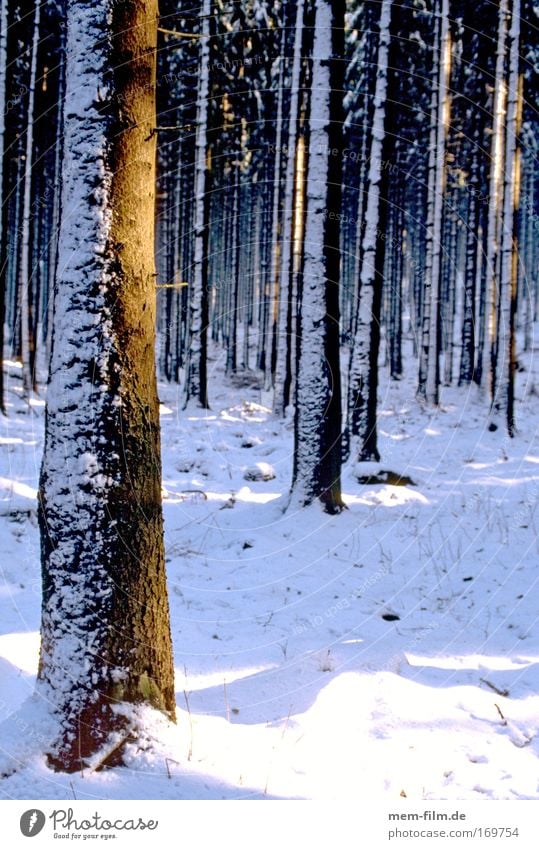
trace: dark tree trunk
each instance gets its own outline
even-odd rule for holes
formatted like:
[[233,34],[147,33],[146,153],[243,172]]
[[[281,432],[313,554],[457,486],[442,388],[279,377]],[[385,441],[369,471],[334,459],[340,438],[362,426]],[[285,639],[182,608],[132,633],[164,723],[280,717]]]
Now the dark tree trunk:
[[[310,96],[307,112],[308,136],[303,272],[298,318],[299,328],[295,429],[295,443],[292,500],[304,506],[319,498],[327,512],[336,513],[343,509],[340,480],[341,458],[341,398],[339,350],[340,213],[342,189],[342,155],[328,155],[329,151],[342,149],[343,129],[342,93],[344,80],[342,67],[344,4],[341,0],[319,0],[307,4],[305,23],[306,53],[312,63],[309,82]],[[333,218],[326,213],[329,209],[337,211]]]

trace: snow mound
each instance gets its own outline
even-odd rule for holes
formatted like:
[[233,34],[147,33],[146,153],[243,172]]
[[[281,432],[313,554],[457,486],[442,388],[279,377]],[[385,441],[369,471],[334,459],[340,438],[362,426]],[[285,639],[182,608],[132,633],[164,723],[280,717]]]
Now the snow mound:
[[272,465],[265,462],[259,462],[247,468],[244,473],[244,479],[250,481],[268,481],[272,480],[277,476]]

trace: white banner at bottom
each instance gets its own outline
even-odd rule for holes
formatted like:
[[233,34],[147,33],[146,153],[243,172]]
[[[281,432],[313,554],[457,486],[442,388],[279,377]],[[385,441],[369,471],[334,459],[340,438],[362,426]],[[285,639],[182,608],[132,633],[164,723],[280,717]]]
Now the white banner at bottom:
[[355,802],[285,801],[151,801],[147,800],[89,801],[1,801],[2,845],[11,849],[22,846],[38,849],[72,844],[123,847],[142,846],[163,849],[184,845],[191,849],[287,849],[294,847],[353,849],[388,847],[422,849],[509,847],[513,849],[537,849],[539,845],[539,808],[537,802],[433,802],[387,805],[366,798]]

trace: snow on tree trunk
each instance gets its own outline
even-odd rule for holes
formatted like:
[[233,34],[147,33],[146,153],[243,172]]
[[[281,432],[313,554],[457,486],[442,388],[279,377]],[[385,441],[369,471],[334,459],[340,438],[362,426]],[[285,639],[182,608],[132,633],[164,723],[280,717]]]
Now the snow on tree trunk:
[[[7,70],[7,38],[8,16],[8,0],[1,0],[0,13],[0,225],[3,229],[7,229],[5,222],[7,215],[7,205],[4,200],[4,188],[3,184],[4,170],[3,164],[4,148]],[[4,287],[0,285],[0,410],[5,413],[3,364],[5,304],[5,294]]]
[[272,386],[272,374],[275,370],[274,356],[275,352],[277,323],[279,311],[279,301],[282,296],[280,270],[280,257],[282,248],[281,231],[282,211],[281,207],[282,189],[282,181],[281,177],[283,157],[282,143],[283,133],[283,114],[286,29],[284,21],[282,28],[280,55],[278,59],[277,81],[277,101],[275,151],[275,159],[273,185],[271,238],[270,305],[267,318],[268,324],[267,336],[271,342],[272,356],[266,358],[265,369],[265,388],[268,392]]
[[382,280],[377,279],[377,248],[381,237],[380,218],[382,171],[387,164],[383,160],[388,78],[388,65],[392,0],[382,0],[379,24],[379,40],[374,98],[374,110],[367,182],[367,195],[360,275],[359,300],[349,375],[349,399],[348,403],[351,435],[359,440],[359,459],[364,460],[379,460],[376,443],[376,381],[371,382],[372,370],[377,370],[379,306]]
[[498,40],[497,45],[493,110],[493,123],[489,183],[489,198],[486,241],[487,252],[486,259],[486,276],[485,313],[484,317],[485,327],[480,373],[480,384],[484,393],[488,385],[492,400],[495,382],[494,371],[498,301],[497,284],[497,272],[500,237],[504,148],[504,136],[503,129],[506,112],[507,86],[505,74],[508,0],[500,0],[498,26]]
[[45,447],[39,487],[39,515],[42,550],[43,595],[38,693],[49,705],[57,721],[57,733],[46,752],[51,766],[68,771],[78,770],[117,733],[137,735],[135,714],[125,704],[148,703],[175,717],[173,669],[163,547],[159,421],[154,358],[155,287],[154,238],[155,124],[155,56],[158,11],[155,0],[141,0],[137,4],[98,0],[68,0],[63,185],[51,363],[47,399]]
[[314,37],[308,53],[313,63],[307,120],[309,129],[306,188],[303,270],[299,309],[299,338],[296,397],[294,466],[291,503],[302,507],[319,498],[327,512],[339,512],[343,507],[340,488],[341,440],[341,395],[339,357],[339,314],[340,232],[339,224],[341,201],[342,155],[333,155],[342,145],[342,30],[344,18],[344,2],[318,0],[308,8],[315,20],[306,24],[307,38]]
[[195,228],[193,274],[193,279],[190,288],[190,312],[189,339],[185,386],[185,400],[196,399],[201,408],[208,408],[207,379],[208,280],[209,193],[210,169],[210,153],[207,142],[207,131],[209,103],[210,47],[210,26],[211,0],[203,0],[201,15],[202,19],[201,26],[200,77],[198,94],[195,157]]
[[292,338],[291,337],[293,260],[294,190],[299,114],[298,110],[304,4],[303,0],[298,0],[296,8],[296,16],[294,34],[294,47],[291,78],[291,90],[289,110],[289,131],[287,143],[280,265],[280,291],[279,295],[276,354],[276,364],[274,382],[274,398],[273,407],[275,414],[283,416],[290,399]]
[[19,281],[21,316],[21,348],[23,371],[23,389],[28,394],[34,387],[35,378],[33,371],[34,352],[31,347],[33,343],[30,331],[31,318],[30,314],[31,304],[31,249],[30,242],[32,186],[34,110],[37,62],[37,55],[39,40],[41,0],[36,0],[34,10],[33,34],[28,99],[27,125],[26,132],[23,189],[22,232],[21,247],[21,259],[19,269]]
[[476,146],[472,152],[472,157],[469,182],[470,189],[467,213],[467,225],[465,249],[465,269],[461,356],[459,378],[459,385],[468,384],[475,378],[474,371],[474,357],[476,345],[475,314],[476,290],[478,273],[477,267],[480,262],[480,253],[478,249],[479,240],[479,205],[477,201],[477,196],[480,183],[478,178],[479,160],[478,140],[475,135],[473,142]]
[[521,95],[519,81],[520,0],[513,0],[508,38],[508,50],[509,60],[507,106],[505,133],[505,146],[500,255],[499,299],[496,356],[494,375],[494,387],[489,427],[492,431],[498,427],[498,419],[504,417],[509,437],[514,436],[515,427],[514,416],[515,329],[517,265],[518,260],[517,231],[517,212],[519,204],[520,170],[520,152],[516,141],[519,132]]
[[[45,342],[46,356],[46,362],[50,361],[52,338],[52,328],[54,312],[54,282],[58,258],[58,245],[60,214],[61,186],[61,172],[63,141],[63,117],[62,110],[59,106],[57,116],[57,122],[55,136],[54,167],[54,178],[51,221],[51,243],[50,247],[46,309],[47,313],[46,320],[46,338]],[[59,103],[63,103],[65,80],[65,37],[62,30],[60,49],[58,93]]]
[[[8,16],[8,0],[1,0],[0,11],[0,151],[3,157],[4,149],[5,116],[6,106],[6,86],[7,64],[7,38]],[[2,170],[0,170],[0,208],[2,207],[3,195],[2,179],[3,177]]]
[[436,12],[440,17],[436,20],[434,48],[437,53],[431,104],[431,125],[429,159],[429,171],[426,249],[425,282],[422,334],[418,388],[418,396],[429,404],[437,405],[439,400],[440,348],[440,296],[444,199],[446,172],[445,156],[447,128],[449,124],[449,109],[448,92],[451,58],[451,44],[449,26],[449,0],[439,0],[436,6]]

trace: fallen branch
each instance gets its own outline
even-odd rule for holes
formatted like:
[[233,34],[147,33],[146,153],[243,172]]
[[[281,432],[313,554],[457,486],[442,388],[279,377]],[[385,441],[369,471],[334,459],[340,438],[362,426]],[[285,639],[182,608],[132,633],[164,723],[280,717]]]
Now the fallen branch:
[[480,681],[486,685],[491,689],[497,694],[503,697],[509,696],[509,691],[505,689],[501,690],[485,678],[480,678]]

